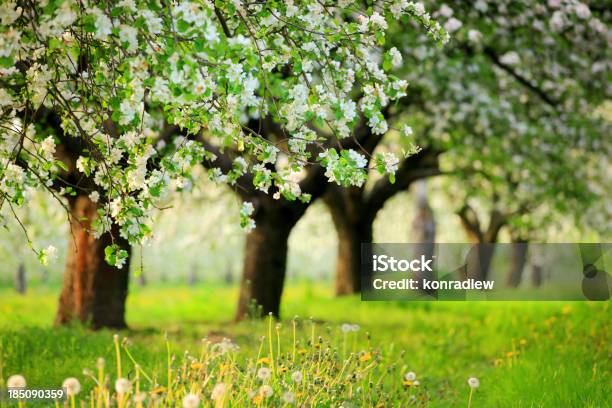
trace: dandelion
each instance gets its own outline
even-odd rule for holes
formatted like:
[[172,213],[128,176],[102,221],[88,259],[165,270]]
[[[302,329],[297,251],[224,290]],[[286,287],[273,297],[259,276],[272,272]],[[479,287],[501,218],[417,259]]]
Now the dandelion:
[[129,392],[131,385],[129,380],[125,378],[120,378],[116,380],[115,385],[115,389],[117,393],[122,394]]
[[24,376],[19,374],[15,375],[13,375],[8,378],[7,383],[7,387],[10,388],[26,388],[26,381]]
[[359,360],[362,362],[367,362],[367,361],[371,360],[372,356],[373,355],[369,352],[361,352],[359,356]]
[[350,328],[351,331],[354,332],[358,332],[360,330],[360,326],[357,324],[352,324]]
[[227,387],[225,383],[217,383],[213,388],[211,395],[211,399],[215,401],[220,400],[225,395]]
[[468,384],[470,388],[470,392],[468,400],[468,408],[470,408],[471,407],[472,397],[475,389],[479,387],[480,383],[477,377],[470,377],[467,381]]
[[273,394],[273,390],[271,386],[267,385],[262,385],[259,389],[259,395],[260,395],[265,398],[268,398],[272,396]]
[[186,408],[196,408],[199,406],[200,400],[198,396],[190,393],[186,395],[183,399],[183,407]]
[[262,367],[258,370],[257,375],[257,376],[260,380],[265,381],[270,378],[271,374],[271,370],[269,368],[265,367]]
[[288,391],[283,394],[282,399],[286,404],[293,404],[295,401],[295,394],[289,391]]
[[301,382],[303,379],[303,375],[301,371],[295,371],[291,374],[291,378],[293,382],[297,383],[301,383]]
[[341,330],[343,333],[347,333],[352,331],[352,325],[347,323],[341,325]]
[[409,372],[404,375],[404,378],[403,385],[407,387],[416,386],[420,383],[416,380],[416,374],[413,372]]
[[77,395],[80,391],[81,389],[81,385],[77,378],[71,377],[69,377],[64,380],[62,384],[62,388],[66,389],[66,394],[71,397]]

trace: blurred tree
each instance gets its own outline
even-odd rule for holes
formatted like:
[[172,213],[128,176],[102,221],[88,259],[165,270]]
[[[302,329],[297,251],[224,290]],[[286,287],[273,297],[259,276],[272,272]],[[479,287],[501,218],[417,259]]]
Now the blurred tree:
[[[441,51],[427,46],[427,39],[418,32],[401,25],[391,27],[387,41],[401,51],[404,61],[399,58],[393,72],[410,83],[408,95],[397,104],[400,108],[387,110],[387,120],[399,129],[402,122],[411,125],[424,152],[438,152],[442,172],[454,175],[446,184],[449,197],[471,241],[482,244],[496,243],[503,227],[509,224],[523,231],[541,229],[553,221],[554,211],[582,223],[584,214],[602,197],[599,193],[609,181],[607,166],[611,145],[603,135],[611,133],[609,123],[592,113],[609,95],[610,89],[605,67],[609,64],[608,47],[611,37],[604,22],[609,20],[610,12],[593,2],[589,5],[575,1],[557,1],[546,4],[510,0],[494,1],[479,0],[474,3],[455,1],[428,1],[426,5],[454,37]],[[353,276],[353,283],[337,285],[338,293],[358,290],[360,242],[371,242],[372,212],[363,211],[362,197],[368,189],[349,187],[329,199],[339,233],[340,247],[338,262],[339,275]],[[481,244],[477,255],[480,260],[477,279],[486,279],[494,247]],[[354,218],[350,225],[360,225],[351,233],[338,219]],[[393,68],[393,56],[385,57],[389,68]]]

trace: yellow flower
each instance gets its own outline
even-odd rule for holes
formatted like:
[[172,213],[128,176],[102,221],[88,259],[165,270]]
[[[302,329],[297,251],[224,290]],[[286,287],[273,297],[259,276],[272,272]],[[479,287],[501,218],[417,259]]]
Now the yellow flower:
[[271,361],[269,357],[264,357],[257,360],[258,365],[259,364],[270,364]]
[[519,342],[519,344],[523,346],[527,344],[527,340],[525,339],[521,339]]
[[298,354],[302,355],[307,353],[307,349],[303,348],[298,350]]
[[152,391],[151,389],[151,394],[160,394],[166,391],[166,388],[162,386],[155,388]]
[[203,366],[203,364],[199,362],[194,362],[191,364],[191,368],[195,370],[200,370]]
[[405,380],[404,379],[403,384],[405,387],[409,387],[413,386],[414,382],[415,381],[409,380]]
[[253,402],[257,405],[261,404],[262,400],[263,400],[263,396],[261,394],[258,394],[253,398]]
[[371,360],[372,356],[373,355],[369,352],[364,352],[366,353],[361,354],[359,358],[359,360],[363,362],[367,362],[367,361]]
[[384,406],[385,405],[381,402],[380,402],[376,404],[375,408],[383,408]]
[[284,373],[288,371],[288,369],[287,368],[283,366],[279,366],[277,369],[278,372],[280,373]]

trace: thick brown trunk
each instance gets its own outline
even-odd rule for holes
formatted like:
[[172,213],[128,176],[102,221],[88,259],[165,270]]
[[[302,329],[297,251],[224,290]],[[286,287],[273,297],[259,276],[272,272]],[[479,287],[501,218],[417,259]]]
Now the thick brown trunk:
[[256,226],[247,236],[245,250],[241,288],[236,320],[241,320],[248,316],[259,317],[271,314],[277,318],[280,314],[280,304],[285,276],[289,234],[302,213],[298,214],[291,209],[292,205],[301,205],[297,203],[288,204],[276,200],[271,202],[264,198],[267,202],[256,209],[255,217]]
[[126,328],[125,315],[125,303],[128,291],[129,263],[125,264],[122,269],[108,265],[104,259],[104,249],[113,242],[130,254],[130,245],[126,240],[120,237],[119,228],[115,225],[112,229],[112,238],[110,233],[103,234],[98,240],[90,232],[91,223],[97,215],[97,205],[86,196],[78,196],[70,200],[71,218],[71,233],[69,237],[69,247],[62,291],[59,302],[59,307],[56,318],[56,324],[60,325],[78,321],[96,329],[104,327],[115,328]]
[[512,254],[511,267],[508,274],[507,280],[507,284],[511,287],[518,287],[521,282],[524,268],[527,260],[528,247],[528,243],[523,241],[518,242],[514,242],[512,245]]
[[336,228],[338,235],[338,249],[336,269],[336,295],[341,296],[360,292],[361,286],[361,243],[372,243],[372,222],[364,216],[365,219],[354,222],[346,219],[340,222],[336,222]]
[[359,292],[361,288],[361,243],[371,243],[373,238],[373,224],[375,213],[369,214],[363,203],[363,189],[355,187],[351,188],[342,188],[335,186],[330,186],[324,198],[332,217],[338,238],[338,250],[336,264],[336,296],[347,295]]

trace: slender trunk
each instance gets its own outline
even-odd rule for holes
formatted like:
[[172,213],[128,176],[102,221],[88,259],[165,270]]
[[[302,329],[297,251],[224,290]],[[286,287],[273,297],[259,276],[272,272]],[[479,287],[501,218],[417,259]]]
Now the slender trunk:
[[26,273],[25,266],[23,262],[20,262],[17,269],[16,278],[15,285],[16,283],[16,291],[21,294],[25,294],[26,290]]
[[285,276],[289,236],[293,227],[303,212],[299,214],[292,210],[292,206],[300,206],[301,204],[284,202],[263,198],[266,202],[257,209],[254,215],[256,226],[247,236],[245,250],[242,281],[236,320],[240,320],[251,315],[259,317],[271,314],[277,318],[280,314],[280,304]]
[[538,264],[533,264],[532,269],[532,285],[537,288],[541,286],[543,280],[542,271],[542,266]]
[[120,237],[119,229],[115,224],[112,228],[112,238],[110,233],[103,234],[99,239],[95,239],[90,233],[91,223],[97,215],[97,205],[86,196],[78,196],[70,200],[71,220],[71,233],[69,237],[69,247],[62,291],[59,302],[59,307],[56,318],[56,324],[60,325],[67,324],[73,321],[79,321],[96,329],[104,327],[115,328],[126,328],[125,315],[125,305],[128,289],[129,263],[121,269],[108,265],[104,259],[104,249],[113,242],[130,253],[130,245],[126,240]]
[[[416,182],[415,186],[416,204],[416,215],[412,224],[412,230],[416,245],[415,244],[414,253],[415,258],[419,257],[423,255],[428,259],[432,259],[435,251],[435,246],[436,226],[434,214],[429,204],[427,193],[427,184],[426,180],[421,180]],[[415,278],[420,280],[423,279],[433,279],[433,274],[427,271],[415,272]]]
[[525,241],[517,241],[512,244],[512,254],[511,267],[507,279],[507,284],[511,287],[518,287],[521,282],[524,268],[527,260],[528,247],[528,243]]

